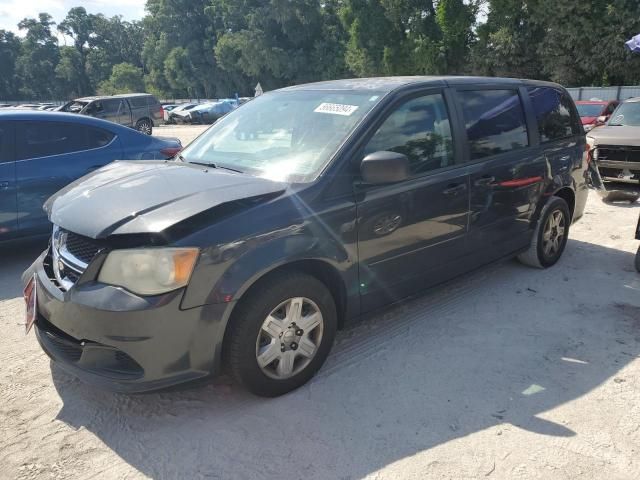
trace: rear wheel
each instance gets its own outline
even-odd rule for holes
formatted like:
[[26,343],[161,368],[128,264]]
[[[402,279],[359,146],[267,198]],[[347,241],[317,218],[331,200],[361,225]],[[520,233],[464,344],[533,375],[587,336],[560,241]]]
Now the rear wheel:
[[135,128],[142,133],[149,135],[151,135],[153,126],[151,121],[150,120],[145,118],[146,119],[140,119],[136,124]]
[[326,360],[334,340],[337,324],[336,304],[326,286],[314,277],[300,273],[270,276],[268,283],[263,282],[243,299],[233,317],[223,348],[225,364],[235,379],[249,390],[258,395],[271,397],[281,395],[299,387],[312,378]]
[[553,265],[559,260],[563,253],[568,239],[571,216],[567,203],[562,198],[556,197],[552,197],[543,209],[534,233],[531,244],[528,250],[517,257],[523,263],[527,265],[539,268],[547,268]]

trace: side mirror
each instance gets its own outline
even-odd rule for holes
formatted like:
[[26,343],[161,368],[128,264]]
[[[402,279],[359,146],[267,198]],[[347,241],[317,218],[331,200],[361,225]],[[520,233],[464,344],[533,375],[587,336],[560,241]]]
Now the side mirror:
[[393,183],[403,181],[409,177],[409,161],[406,155],[400,153],[389,151],[379,151],[367,155],[361,162],[360,168],[363,181],[367,184],[374,185],[379,185]]
[[604,125],[608,119],[607,116],[599,116],[596,121],[596,125]]

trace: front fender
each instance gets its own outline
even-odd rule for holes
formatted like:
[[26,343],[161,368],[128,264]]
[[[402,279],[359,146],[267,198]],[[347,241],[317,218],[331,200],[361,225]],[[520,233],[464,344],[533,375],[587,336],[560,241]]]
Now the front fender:
[[325,262],[344,275],[355,264],[353,256],[340,242],[329,235],[318,235],[314,229],[301,225],[293,225],[289,227],[222,245],[212,246],[202,251],[197,268],[189,284],[182,303],[182,308],[190,308],[206,304],[221,303],[238,300],[259,278],[271,271],[284,265],[303,260],[316,260]]

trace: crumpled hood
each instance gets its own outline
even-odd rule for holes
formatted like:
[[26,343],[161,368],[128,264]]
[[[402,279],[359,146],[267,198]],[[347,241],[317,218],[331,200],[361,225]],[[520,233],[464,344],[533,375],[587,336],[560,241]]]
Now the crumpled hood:
[[596,145],[611,145],[634,146],[640,146],[640,127],[630,126],[610,126],[606,125],[596,128],[589,132],[587,136],[594,139]]
[[69,185],[50,198],[44,206],[51,222],[73,232],[92,238],[104,238],[113,234],[158,233],[183,220],[220,205],[237,200],[284,192],[286,184],[247,175],[175,161],[117,161]]

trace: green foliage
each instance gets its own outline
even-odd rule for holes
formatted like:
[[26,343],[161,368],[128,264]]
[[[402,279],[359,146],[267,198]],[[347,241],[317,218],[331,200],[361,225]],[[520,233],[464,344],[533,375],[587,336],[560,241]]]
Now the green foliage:
[[111,76],[106,80],[100,83],[98,89],[98,93],[104,95],[111,95],[123,93],[138,92],[143,92],[145,88],[142,70],[134,65],[127,63],[123,63],[114,65]]
[[11,98],[17,95],[18,89],[18,81],[16,69],[16,61],[20,54],[21,43],[19,39],[11,32],[0,30],[0,65],[3,65],[0,69],[0,98]]
[[0,29],[0,99],[62,99],[102,92],[149,91],[161,97],[209,98],[251,94],[259,81],[266,90],[298,83],[353,76],[475,74],[547,79],[568,85],[640,84],[640,55],[627,53],[623,42],[640,32],[640,2],[633,0],[441,0],[146,0],[147,15],[139,22],[122,21],[122,17],[88,13],[84,7],[73,7],[57,26],[46,12],[19,22],[20,36]]

